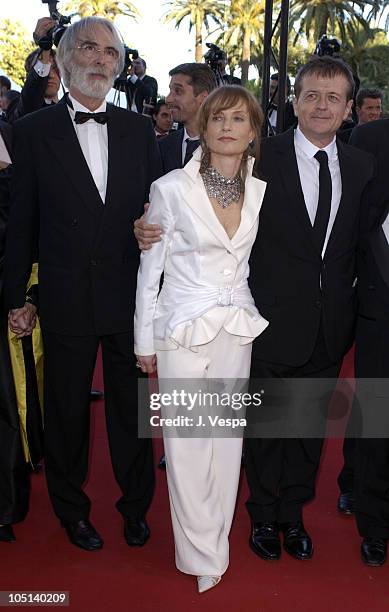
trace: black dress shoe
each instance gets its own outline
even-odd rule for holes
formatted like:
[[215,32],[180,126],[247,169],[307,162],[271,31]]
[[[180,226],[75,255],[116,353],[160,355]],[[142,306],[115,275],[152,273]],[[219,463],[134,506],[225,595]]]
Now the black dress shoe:
[[337,507],[338,507],[338,511],[345,515],[351,516],[354,512],[354,504],[355,502],[353,494],[350,490],[349,492],[344,492],[339,495]]
[[0,526],[0,541],[6,542],[10,543],[16,541],[16,539],[13,530],[12,525],[8,524]]
[[162,455],[158,464],[158,468],[164,470],[166,470],[166,460],[165,455]]
[[283,545],[286,552],[296,559],[301,560],[307,560],[311,558],[313,554],[313,545],[310,536],[306,531],[301,520],[294,522],[281,523],[280,528],[284,535],[284,541]]
[[124,518],[124,536],[126,541],[129,546],[142,546],[146,543],[150,536],[150,532],[149,528],[145,519],[136,519]]
[[91,389],[90,394],[90,401],[95,401],[100,400],[104,398],[104,394],[102,391],[95,389]]
[[89,551],[100,550],[103,546],[103,540],[88,519],[84,520],[76,521],[66,523],[62,523],[62,525],[65,529],[71,543],[85,550]]
[[263,559],[268,560],[276,560],[280,559],[281,553],[281,545],[278,533],[278,528],[275,522],[254,522],[252,525],[252,530],[249,542],[250,547],[252,551]]
[[366,564],[370,566],[380,566],[384,564],[386,560],[387,552],[387,540],[379,538],[366,538],[362,540],[361,549],[361,555],[362,561]]

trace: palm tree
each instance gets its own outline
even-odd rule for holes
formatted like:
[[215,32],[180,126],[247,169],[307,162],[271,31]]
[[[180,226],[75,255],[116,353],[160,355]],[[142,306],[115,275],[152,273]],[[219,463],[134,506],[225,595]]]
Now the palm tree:
[[367,30],[370,19],[378,14],[384,3],[379,0],[357,0],[353,1],[339,0],[292,0],[290,7],[290,25],[293,26],[297,21],[299,25],[297,36],[302,33],[305,33],[307,38],[313,36],[316,41],[324,34],[330,33],[334,35],[336,27],[338,28],[342,41],[346,41],[348,34],[346,25],[350,23],[356,26],[359,24]]
[[208,33],[210,26],[210,21],[216,23],[218,27],[222,26],[226,15],[226,7],[225,2],[218,0],[174,0],[167,3],[171,8],[166,14],[163,19],[164,23],[175,21],[175,27],[178,29],[184,20],[189,16],[189,33],[195,26],[195,62],[201,62],[203,54],[203,45],[202,30],[204,25]]
[[138,10],[133,3],[128,0],[70,0],[66,7],[66,11],[76,10],[81,17],[94,16],[104,17],[113,21],[118,15],[124,15],[134,19],[140,14]]
[[219,38],[219,42],[223,42],[224,48],[240,48],[241,65],[242,73],[241,77],[243,86],[247,82],[251,56],[251,45],[259,46],[262,39],[265,4],[264,0],[231,0],[230,10],[227,19],[227,32]]

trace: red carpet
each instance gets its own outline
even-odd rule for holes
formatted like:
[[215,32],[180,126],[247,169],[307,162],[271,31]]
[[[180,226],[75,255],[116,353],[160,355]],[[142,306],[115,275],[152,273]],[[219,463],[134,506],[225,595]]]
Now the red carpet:
[[[235,520],[231,535],[231,560],[229,569],[220,585],[213,590],[200,596],[196,592],[194,578],[180,574],[174,567],[173,544],[164,473],[158,470],[156,494],[148,517],[153,536],[144,549],[134,550],[127,547],[122,536],[122,520],[113,505],[119,494],[112,475],[108,453],[102,401],[92,407],[94,441],[91,456],[91,466],[87,490],[93,502],[92,521],[105,539],[103,551],[89,553],[77,549],[69,543],[51,510],[42,473],[33,476],[31,507],[27,520],[15,527],[17,542],[9,545],[0,542],[0,590],[70,590],[70,610],[84,612],[136,612],[140,611],[185,612],[190,609],[244,612],[285,612],[291,610],[302,612],[386,612],[389,608],[389,564],[380,568],[369,568],[361,564],[359,553],[360,542],[353,519],[340,517],[336,510],[337,489],[336,478],[341,465],[341,443],[335,439],[326,444],[319,478],[316,500],[305,509],[305,523],[314,540],[315,552],[313,559],[307,562],[296,561],[284,554],[281,561],[273,563],[260,560],[248,548],[249,521],[244,505],[247,494],[246,482],[242,482]],[[95,386],[102,388],[101,369],[97,367]],[[159,441],[156,445],[156,458],[160,455],[161,447]],[[350,359],[345,370],[346,377],[350,374]]]

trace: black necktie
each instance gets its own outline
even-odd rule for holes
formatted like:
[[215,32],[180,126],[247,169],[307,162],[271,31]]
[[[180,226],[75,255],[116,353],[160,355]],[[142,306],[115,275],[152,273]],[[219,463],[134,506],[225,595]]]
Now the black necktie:
[[95,120],[98,124],[103,124],[107,123],[108,117],[106,112],[90,113],[77,111],[75,114],[75,118],[74,120],[76,124],[82,124],[86,122],[91,119]]
[[320,165],[319,176],[319,194],[318,205],[313,227],[315,240],[320,253],[322,252],[327,230],[331,207],[332,191],[332,183],[331,176],[328,164],[328,156],[326,152],[320,149],[314,156]]
[[192,156],[194,152],[198,147],[200,143],[199,139],[193,139],[187,138],[186,141],[186,151],[183,165],[185,166],[192,157]]

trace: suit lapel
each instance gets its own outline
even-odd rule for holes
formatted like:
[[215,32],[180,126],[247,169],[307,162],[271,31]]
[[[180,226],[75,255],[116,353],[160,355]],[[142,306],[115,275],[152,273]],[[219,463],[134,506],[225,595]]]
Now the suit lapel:
[[123,127],[120,121],[120,116],[115,112],[115,108],[112,104],[107,104],[108,124],[108,171],[105,208],[111,210],[121,202],[122,198],[122,190],[127,181],[126,170],[130,171],[131,160],[127,160],[127,153],[132,149],[129,145],[129,132],[124,132]]
[[244,203],[241,214],[241,221],[237,231],[231,241],[236,247],[252,228],[259,214],[261,208],[262,202],[266,188],[266,183],[253,177],[250,172],[246,179],[245,186]]
[[99,192],[96,186],[81,148],[65,102],[62,100],[51,113],[52,121],[51,130],[45,138],[50,151],[53,156],[63,168],[67,179],[72,183],[74,188],[78,192],[87,208],[94,214],[101,214],[103,211],[103,207]]
[[325,255],[331,251],[336,246],[336,242],[339,238],[342,239],[342,228],[347,227],[350,223],[350,219],[355,219],[355,211],[359,209],[359,204],[354,201],[352,190],[355,183],[355,170],[349,152],[343,142],[337,139],[337,146],[339,163],[341,178],[341,197],[338,209],[327,245]]
[[[198,174],[192,187],[183,195],[186,202],[196,215],[205,223],[208,228],[214,235],[224,246],[229,251],[236,255],[235,250],[229,238],[221,224],[217,218],[210,201],[205,190],[201,176]],[[189,163],[192,164],[192,159]]]
[[296,217],[307,238],[307,243],[310,244],[317,254],[318,250],[314,241],[313,232],[305,201],[301,184],[294,144],[294,130],[288,130],[284,135],[277,137],[277,148],[276,148],[278,160],[276,161],[279,165],[281,175],[285,190],[288,196],[288,200],[284,203],[292,210],[292,214]]

